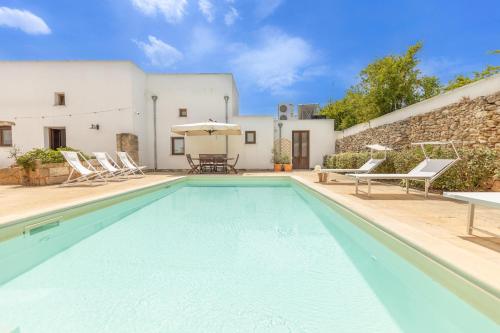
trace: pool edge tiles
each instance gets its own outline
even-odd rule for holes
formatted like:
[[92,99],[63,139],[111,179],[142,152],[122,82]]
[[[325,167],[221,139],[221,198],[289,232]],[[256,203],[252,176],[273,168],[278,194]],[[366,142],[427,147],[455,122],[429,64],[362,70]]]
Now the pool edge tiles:
[[494,287],[464,272],[458,267],[414,243],[410,240],[386,228],[367,216],[341,203],[312,187],[301,179],[290,177],[296,185],[327,205],[363,231],[407,261],[454,294],[490,318],[500,325],[500,291]]

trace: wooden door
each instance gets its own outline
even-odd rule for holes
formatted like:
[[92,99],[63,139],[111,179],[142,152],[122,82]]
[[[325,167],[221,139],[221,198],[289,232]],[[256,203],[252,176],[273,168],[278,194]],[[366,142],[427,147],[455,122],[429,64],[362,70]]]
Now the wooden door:
[[66,133],[64,128],[49,128],[49,147],[54,150],[58,148],[65,147],[66,147]]
[[294,169],[309,169],[309,131],[292,131],[292,163]]

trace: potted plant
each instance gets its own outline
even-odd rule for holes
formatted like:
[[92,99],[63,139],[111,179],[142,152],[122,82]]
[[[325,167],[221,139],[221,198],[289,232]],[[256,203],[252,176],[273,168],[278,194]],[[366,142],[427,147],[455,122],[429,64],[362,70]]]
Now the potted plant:
[[291,171],[292,169],[292,165],[290,162],[290,157],[286,154],[282,154],[275,151],[273,151],[273,156],[274,170],[275,172],[286,171]]
[[290,158],[287,154],[283,154],[281,160],[282,166],[282,170],[283,170],[287,172],[291,172],[292,170],[292,166]]
[[273,158],[272,160],[274,164],[274,170],[275,172],[279,172],[282,171],[281,154],[279,153],[275,150],[273,150]]

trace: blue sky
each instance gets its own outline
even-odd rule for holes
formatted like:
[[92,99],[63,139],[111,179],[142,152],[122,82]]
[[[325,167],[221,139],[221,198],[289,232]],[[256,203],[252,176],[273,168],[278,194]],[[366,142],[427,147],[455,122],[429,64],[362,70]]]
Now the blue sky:
[[496,0],[356,0],[313,0],[75,0],[20,0],[0,1],[0,60],[79,59],[132,60],[147,72],[234,72],[240,93],[241,114],[274,114],[278,103],[324,103],[342,96],[346,88],[355,83],[359,70],[378,57],[393,53],[402,53],[410,45],[418,41],[424,42],[420,67],[424,73],[438,76],[442,82],[446,82],[458,74],[480,70],[488,64],[500,64],[500,56],[488,55],[488,51],[500,48],[500,2]]

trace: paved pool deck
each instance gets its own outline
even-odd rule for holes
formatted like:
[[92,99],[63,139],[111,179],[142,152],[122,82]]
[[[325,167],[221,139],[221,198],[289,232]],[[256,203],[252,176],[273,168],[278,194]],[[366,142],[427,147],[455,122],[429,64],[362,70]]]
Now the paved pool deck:
[[[473,236],[466,234],[466,222],[467,204],[444,198],[440,195],[431,193],[427,200],[421,191],[411,190],[408,195],[400,186],[377,183],[372,184],[372,194],[369,198],[364,192],[367,188],[362,186],[360,194],[354,195],[354,183],[350,178],[339,175],[330,175],[330,181],[326,183],[318,183],[317,175],[310,171],[298,171],[290,173],[256,172],[245,172],[242,176],[291,176],[321,193],[380,225],[394,233],[424,248],[434,255],[444,258],[465,271],[470,273],[500,290],[500,238],[491,236],[475,231]],[[38,187],[0,186],[0,225],[10,221],[78,204],[149,186],[177,178],[184,174],[163,172],[136,179],[131,179],[124,182],[111,182],[105,185],[92,187],[86,186],[65,187],[53,186]],[[500,210],[477,206],[475,225],[500,235]]]

